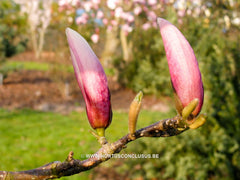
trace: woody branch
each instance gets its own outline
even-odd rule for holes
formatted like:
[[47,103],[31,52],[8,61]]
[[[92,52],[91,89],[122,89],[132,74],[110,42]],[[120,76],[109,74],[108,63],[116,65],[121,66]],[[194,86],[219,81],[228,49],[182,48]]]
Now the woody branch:
[[124,136],[120,139],[115,142],[111,143],[107,143],[102,146],[92,157],[85,160],[79,160],[73,158],[73,152],[70,152],[67,158],[64,162],[56,161],[47,164],[32,170],[20,171],[16,172],[0,171],[0,180],[23,180],[21,179],[30,180],[34,179],[37,180],[54,179],[59,178],[65,176],[70,176],[93,168],[106,161],[110,159],[112,154],[119,153],[122,149],[126,148],[126,145],[130,142],[134,141],[139,138],[146,137],[166,137],[178,135],[188,129],[190,129],[182,122],[182,118],[179,116],[175,116],[177,117],[162,120],[149,126],[143,128],[138,130],[134,134],[133,138],[128,134]]

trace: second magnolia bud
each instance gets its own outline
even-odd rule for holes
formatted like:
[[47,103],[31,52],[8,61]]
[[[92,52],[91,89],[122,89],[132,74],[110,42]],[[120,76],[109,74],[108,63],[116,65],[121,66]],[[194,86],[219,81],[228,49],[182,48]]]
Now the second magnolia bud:
[[158,17],[158,23],[164,46],[166,53],[172,85],[174,90],[176,103],[176,107],[179,114],[182,115],[182,111],[189,103],[195,99],[199,99],[196,108],[192,111],[192,115],[196,116],[200,113],[203,103],[204,96],[204,92],[203,85],[201,77],[201,73],[199,69],[198,63],[193,50],[191,46],[187,40],[181,32],[177,29],[178,28],[166,20]]

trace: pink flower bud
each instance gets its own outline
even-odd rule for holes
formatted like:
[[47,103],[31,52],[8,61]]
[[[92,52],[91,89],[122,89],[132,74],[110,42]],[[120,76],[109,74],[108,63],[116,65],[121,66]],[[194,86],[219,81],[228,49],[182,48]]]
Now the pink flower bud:
[[112,116],[111,104],[110,99],[110,92],[108,88],[107,78],[101,65],[97,57],[91,48],[83,37],[75,31],[69,28],[66,29],[66,34],[70,49],[72,60],[76,78],[77,78],[78,84],[82,92],[86,105],[86,109],[89,122],[94,129],[99,128],[107,128],[111,122]]
[[88,21],[88,17],[89,19],[88,14],[84,13],[82,15],[76,18],[76,23],[79,24],[86,24]]
[[107,18],[103,18],[103,20],[102,20],[104,25],[107,25],[108,23],[108,19]]
[[139,15],[142,11],[142,8],[138,6],[134,8],[134,13],[135,15]]
[[157,17],[156,13],[153,11],[149,11],[147,14],[149,20],[152,21],[156,21]]
[[97,13],[96,17],[99,19],[101,19],[105,16],[104,15],[103,11],[99,10]]
[[92,39],[93,43],[97,43],[99,40],[99,35],[98,34],[93,34],[91,37],[91,41]]
[[142,25],[143,30],[147,30],[151,27],[150,23],[146,23]]
[[201,110],[203,104],[204,92],[203,85],[199,68],[198,63],[193,50],[188,42],[182,34],[176,27],[166,20],[161,18],[157,19],[166,53],[172,84],[175,92],[181,104],[178,110],[181,115],[182,108],[186,107],[193,99],[197,98],[200,102],[192,114],[195,116],[197,116]]
[[157,0],[148,0],[148,4],[151,6],[153,6],[157,4]]
[[114,16],[117,18],[119,18],[123,12],[123,11],[122,7],[118,7],[115,9]]
[[88,1],[87,2],[83,2],[83,6],[86,11],[89,12],[92,8],[92,2]]

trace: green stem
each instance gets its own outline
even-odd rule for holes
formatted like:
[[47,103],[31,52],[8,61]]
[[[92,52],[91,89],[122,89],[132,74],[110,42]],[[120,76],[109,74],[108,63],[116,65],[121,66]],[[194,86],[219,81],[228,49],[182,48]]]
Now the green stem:
[[103,137],[105,137],[105,128],[97,128],[95,129],[98,135],[98,136]]

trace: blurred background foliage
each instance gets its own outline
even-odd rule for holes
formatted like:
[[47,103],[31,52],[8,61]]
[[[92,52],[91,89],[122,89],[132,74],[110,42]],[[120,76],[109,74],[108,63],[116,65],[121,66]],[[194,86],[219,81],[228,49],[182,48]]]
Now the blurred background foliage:
[[[173,24],[176,24],[191,44],[196,54],[203,77],[205,93],[205,99],[203,112],[208,113],[208,120],[206,124],[197,131],[192,131],[171,139],[155,140],[149,139],[133,145],[132,152],[137,153],[159,153],[161,163],[157,160],[142,160],[142,162],[128,160],[125,166],[127,168],[133,167],[140,164],[142,171],[133,168],[130,172],[131,175],[137,176],[145,174],[147,179],[155,178],[164,179],[172,178],[181,180],[184,179],[240,179],[240,115],[238,114],[240,110],[240,26],[233,26],[227,30],[223,26],[219,25],[219,19],[215,18],[223,10],[228,11],[221,6],[214,6],[216,14],[210,20],[204,17],[194,18],[189,16],[184,18],[182,23],[178,24],[176,13],[173,13],[164,15],[166,19],[171,19]],[[172,94],[170,90],[169,73],[167,69],[167,63],[163,46],[158,30],[139,31],[135,29],[132,38],[137,42],[134,46],[134,60],[126,65],[117,58],[115,65],[120,69],[119,79],[122,84],[131,88],[137,91],[142,90],[147,93],[163,96],[168,96]]]
[[[124,160],[124,164],[117,168],[120,174],[127,174],[130,180],[140,176],[144,179],[174,179],[179,180],[200,179],[230,179],[228,180],[240,179],[240,115],[238,114],[240,111],[240,26],[231,24],[231,27],[224,21],[224,17],[240,11],[240,2],[233,7],[229,5],[228,1],[203,1],[212,3],[210,7],[212,14],[209,18],[201,14],[198,18],[188,15],[180,18],[173,6],[169,6],[166,11],[162,12],[161,16],[176,25],[189,41],[195,52],[203,77],[205,93],[205,100],[202,112],[208,114],[208,119],[205,125],[197,130],[186,132],[176,137],[157,139],[147,139],[135,142],[128,146],[127,152],[147,154],[151,153],[160,155],[160,159],[150,159]],[[159,97],[172,96],[172,92],[165,53],[159,30],[151,28],[145,31],[139,28],[134,28],[132,33],[127,36],[128,40],[133,42],[132,52],[133,56],[131,61],[123,61],[121,52],[112,57],[112,61],[108,67],[113,68],[118,81],[123,87],[127,87],[137,92],[141,90],[146,94],[151,94]],[[19,14],[19,7],[11,1],[5,0],[0,0],[0,58],[4,59],[27,49],[31,49],[28,40],[28,35],[26,29],[26,17]],[[66,60],[69,54],[64,31],[67,26],[76,29],[89,41],[91,45],[100,57],[103,50],[105,34],[104,27],[99,27],[101,38],[97,45],[90,42],[91,34],[94,25],[90,23],[83,26],[77,26],[74,21],[76,13],[59,12],[57,3],[53,3],[52,14],[52,19],[46,35],[44,49],[55,52],[56,56]],[[6,66],[0,66],[1,72],[6,71]]]
[[[129,174],[135,177],[144,176],[148,179],[175,179],[179,180],[196,179],[240,179],[240,115],[238,114],[240,110],[240,26],[232,27],[226,31],[218,23],[219,19],[209,19],[201,18],[185,17],[182,24],[177,25],[191,44],[195,52],[203,77],[205,93],[204,107],[202,111],[208,115],[208,121],[203,127],[196,131],[192,131],[170,139],[164,139],[158,140],[148,139],[136,144],[132,145],[132,152],[137,153],[160,153],[160,159],[136,161],[127,160],[125,167],[127,169],[140,166],[141,171],[137,168],[132,168]],[[136,91],[143,90],[144,92],[162,96],[168,96],[173,93],[170,89],[169,74],[167,68],[167,63],[161,38],[157,30],[151,30],[140,32],[136,29],[133,37],[137,43],[134,46],[134,60],[128,64],[121,64],[119,59],[116,64],[121,69],[119,77],[120,82]],[[173,24],[177,24],[177,17],[174,21],[174,13],[164,18],[171,17]],[[216,12],[221,11],[222,7],[219,7]]]
[[27,44],[26,27],[26,17],[24,16],[20,16],[20,7],[11,1],[5,0],[1,0],[0,3],[0,60],[2,60],[6,57],[9,57],[20,52],[23,52],[26,48]]

